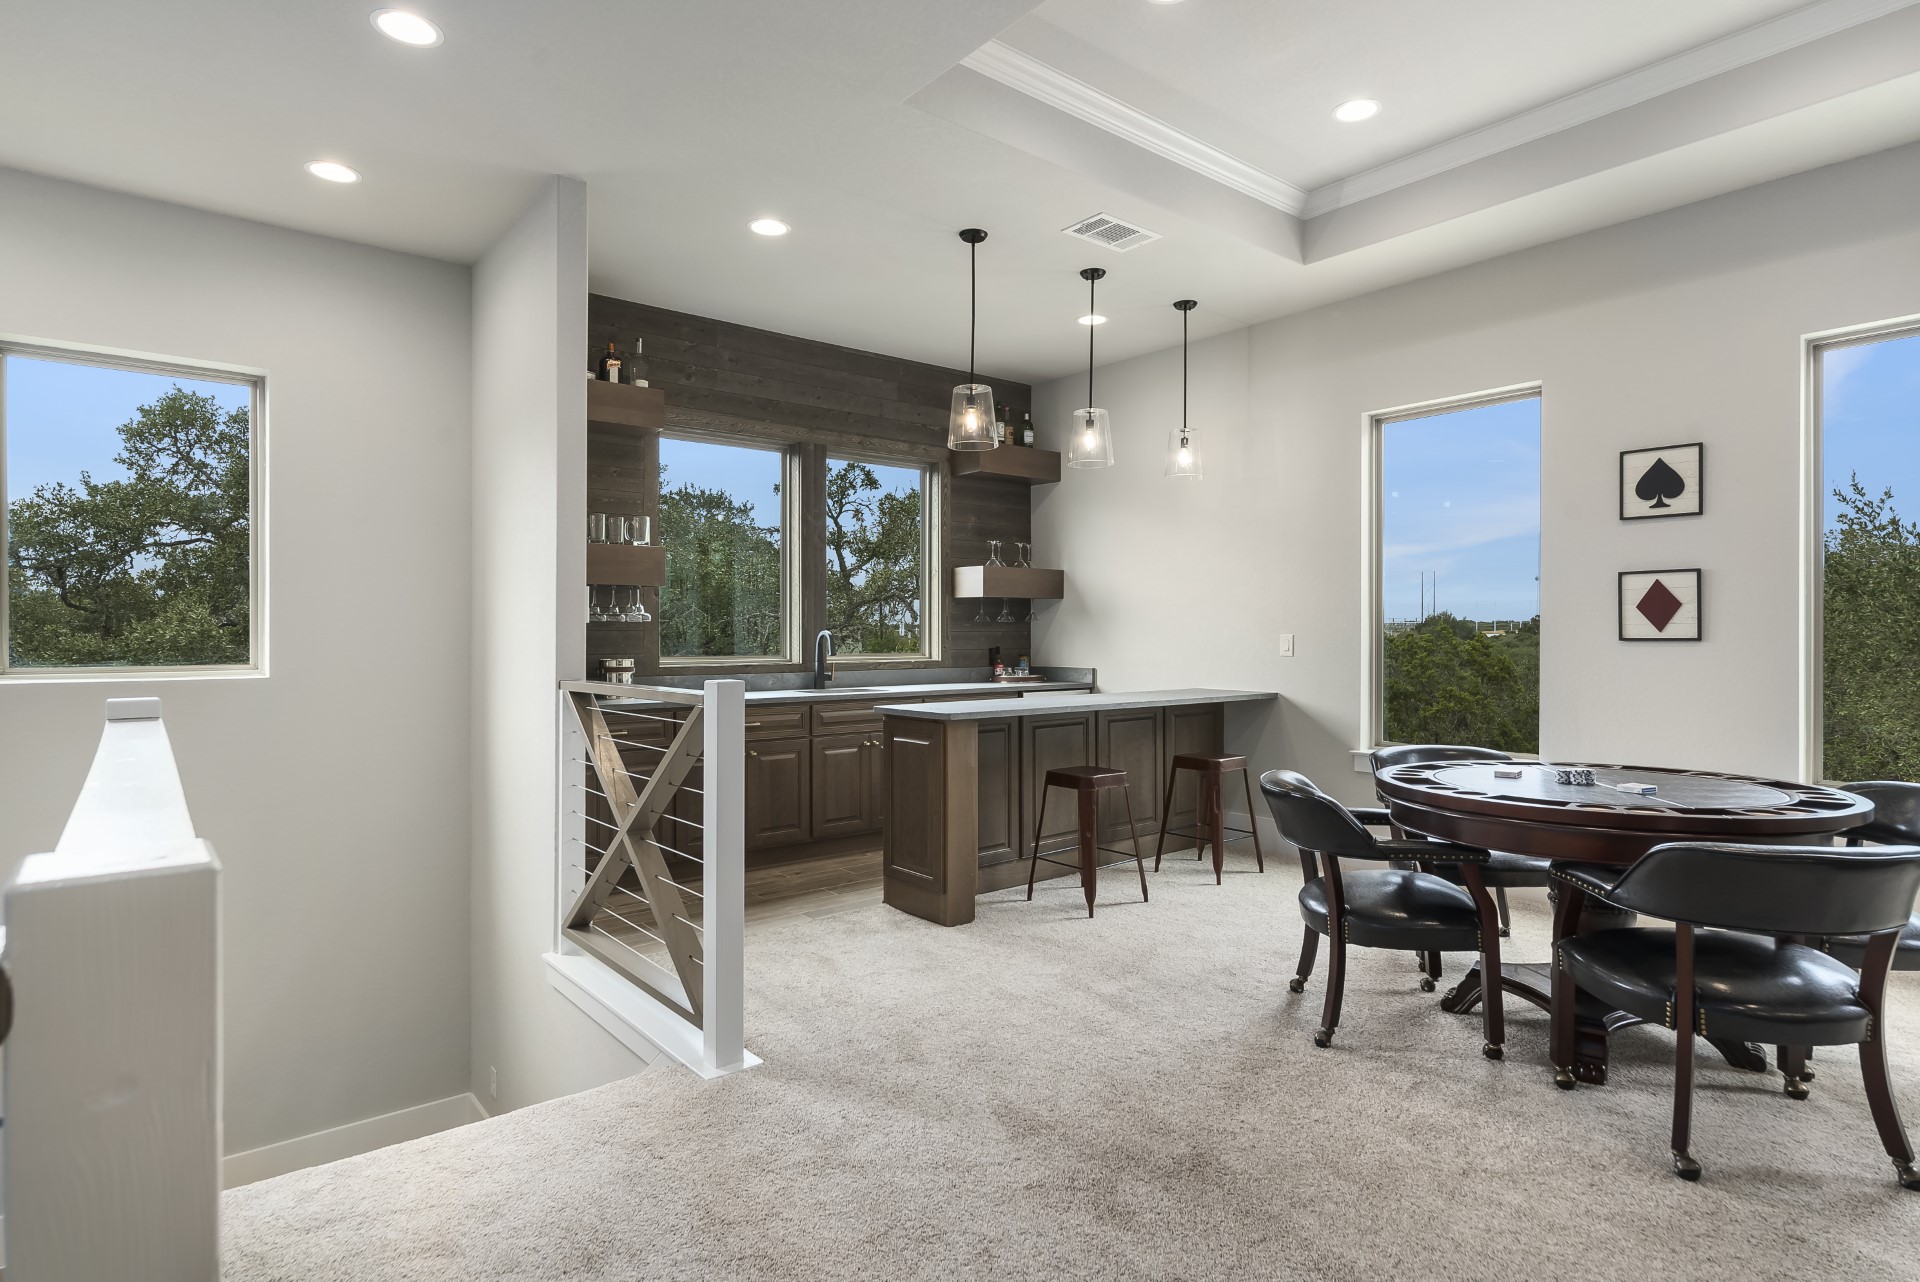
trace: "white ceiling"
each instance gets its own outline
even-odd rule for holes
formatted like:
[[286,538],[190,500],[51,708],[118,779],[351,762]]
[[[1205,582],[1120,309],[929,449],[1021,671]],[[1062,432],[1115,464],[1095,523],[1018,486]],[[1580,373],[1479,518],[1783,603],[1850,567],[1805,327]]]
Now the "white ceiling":
[[[1173,298],[1197,297],[1196,337],[1920,137],[1920,8],[1911,0],[1607,0],[1190,0],[1170,6],[1139,0],[707,0],[417,0],[448,36],[436,50],[400,48],[371,30],[372,0],[67,0],[11,3],[0,26],[0,163],[455,262],[475,259],[549,173],[577,174],[589,183],[594,287],[624,297],[919,359],[957,364],[965,357],[965,252],[954,231],[975,224],[993,233],[981,250],[981,368],[1016,377],[1052,377],[1085,362],[1081,265],[1103,265],[1101,359],[1166,347],[1180,332]],[[1141,221],[1165,238],[1123,256],[1074,243],[1058,229],[1101,209]],[[301,163],[324,156],[356,166],[367,180],[341,188],[308,178]],[[1331,106],[1360,94],[1386,104],[1374,122],[1336,125]],[[766,213],[794,224],[780,241],[751,236],[744,223]]]

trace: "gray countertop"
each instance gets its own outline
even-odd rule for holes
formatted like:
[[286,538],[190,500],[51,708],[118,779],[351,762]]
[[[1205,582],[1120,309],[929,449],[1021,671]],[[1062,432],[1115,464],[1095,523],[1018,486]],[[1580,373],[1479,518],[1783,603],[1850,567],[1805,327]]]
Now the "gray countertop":
[[[830,687],[823,690],[784,688],[746,691],[744,698],[749,705],[862,701],[979,695],[986,701],[994,703],[1019,703],[1020,699],[1008,696],[1011,691],[1053,693],[1090,690],[1090,683],[1083,681],[1038,681],[1018,683],[960,682],[905,683],[876,686],[851,685]],[[643,692],[636,691],[632,703],[649,702]],[[617,705],[621,701],[616,696],[610,701]]]
[[1273,692],[1220,689],[1191,688],[1117,693],[1046,694],[1024,698],[990,698],[932,705],[879,705],[879,710],[889,715],[938,721],[981,720],[1090,711],[1274,700],[1279,696]]

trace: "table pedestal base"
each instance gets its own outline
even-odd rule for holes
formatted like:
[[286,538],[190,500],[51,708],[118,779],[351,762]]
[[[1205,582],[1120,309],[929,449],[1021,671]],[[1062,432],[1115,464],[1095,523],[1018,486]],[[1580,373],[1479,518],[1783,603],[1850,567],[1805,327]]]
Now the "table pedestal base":
[[[1578,993],[1575,1020],[1575,1051],[1573,1073],[1576,1081],[1603,1086],[1607,1081],[1608,1041],[1611,1034],[1646,1021],[1625,1012],[1610,1009],[1583,991]],[[1501,965],[1502,992],[1526,1001],[1543,1010],[1551,1009],[1551,967],[1544,963],[1509,963]],[[1481,1001],[1483,981],[1481,969],[1477,961],[1458,985],[1447,991],[1439,1002],[1443,1010],[1453,1013],[1470,1013]],[[1735,1068],[1753,1072],[1768,1072],[1768,1059],[1759,1047],[1743,1042],[1709,1038],[1709,1043]]]

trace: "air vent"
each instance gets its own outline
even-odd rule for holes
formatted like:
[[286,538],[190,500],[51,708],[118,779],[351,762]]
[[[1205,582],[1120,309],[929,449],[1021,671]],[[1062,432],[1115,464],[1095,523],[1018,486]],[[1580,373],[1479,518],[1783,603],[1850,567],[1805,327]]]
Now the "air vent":
[[1101,245],[1118,252],[1124,252],[1162,237],[1158,234],[1101,212],[1063,229],[1064,233],[1079,239]]

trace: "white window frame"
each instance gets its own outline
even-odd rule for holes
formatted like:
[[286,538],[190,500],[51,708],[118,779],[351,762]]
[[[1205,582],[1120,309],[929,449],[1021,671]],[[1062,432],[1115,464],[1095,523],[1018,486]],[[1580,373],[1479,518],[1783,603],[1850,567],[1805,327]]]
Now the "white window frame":
[[773,440],[749,439],[717,432],[705,432],[670,425],[659,433],[661,441],[673,440],[772,453],[780,459],[781,601],[781,639],[777,654],[712,656],[667,655],[661,647],[658,657],[662,672],[678,669],[718,672],[799,663],[802,591],[800,535],[803,452],[794,445]]
[[1802,419],[1800,472],[1801,537],[1799,586],[1800,648],[1800,700],[1799,721],[1801,782],[1818,782],[1822,780],[1824,747],[1824,506],[1826,490],[1824,450],[1822,355],[1827,351],[1920,335],[1919,314],[1803,335],[1801,342]]
[[1521,400],[1538,399],[1542,405],[1542,434],[1544,438],[1544,390],[1542,382],[1534,381],[1372,411],[1363,416],[1361,580],[1363,584],[1360,656],[1361,668],[1361,703],[1358,721],[1363,742],[1353,753],[1356,772],[1370,773],[1367,757],[1374,749],[1391,745],[1384,737],[1384,605],[1382,555],[1384,546],[1382,484],[1384,457],[1383,428],[1394,423]]
[[[843,653],[846,659],[861,659],[863,666],[885,666],[891,663],[925,663],[939,658],[939,638],[944,629],[944,592],[937,589],[944,584],[939,558],[942,501],[941,471],[937,464],[850,450],[828,449],[822,452],[823,484],[835,460],[919,472],[922,501],[921,556],[921,646],[918,651],[871,654],[849,650]],[[821,604],[823,619],[825,610],[825,514],[823,510]]]
[[241,366],[0,335],[0,573],[9,565],[6,492],[6,358],[13,356],[249,387],[249,662],[242,664],[52,667],[13,667],[10,663],[10,583],[0,582],[0,684],[211,679],[267,676],[266,476],[267,418],[266,371]]

